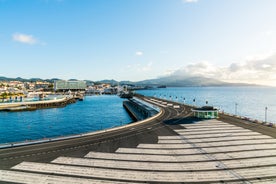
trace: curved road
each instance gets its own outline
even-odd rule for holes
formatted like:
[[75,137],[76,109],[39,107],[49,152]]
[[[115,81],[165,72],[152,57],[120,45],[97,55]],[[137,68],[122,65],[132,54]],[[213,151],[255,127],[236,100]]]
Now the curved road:
[[0,149],[0,169],[8,169],[17,164],[23,161],[31,161],[48,162],[60,156],[83,156],[90,151],[97,151],[114,152],[117,148],[122,146],[133,147],[140,143],[155,143],[158,136],[169,135],[176,135],[176,133],[163,122],[168,121],[176,122],[187,116],[190,111],[190,108],[186,106],[178,104],[181,108],[177,109],[170,107],[166,107],[166,108],[159,106],[161,110],[161,114],[156,118],[145,122],[141,124],[134,124],[129,127],[124,127],[113,131],[109,131],[93,135],[70,139],[44,143],[3,149]]

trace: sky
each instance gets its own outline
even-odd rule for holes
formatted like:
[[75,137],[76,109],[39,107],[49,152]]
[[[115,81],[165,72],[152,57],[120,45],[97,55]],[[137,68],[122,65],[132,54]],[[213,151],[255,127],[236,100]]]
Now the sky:
[[270,0],[0,0],[0,76],[31,78],[52,78],[89,80],[93,81],[107,79],[139,81],[173,75],[180,75],[184,77],[199,76],[206,76],[229,82],[245,82],[276,86],[276,0]]

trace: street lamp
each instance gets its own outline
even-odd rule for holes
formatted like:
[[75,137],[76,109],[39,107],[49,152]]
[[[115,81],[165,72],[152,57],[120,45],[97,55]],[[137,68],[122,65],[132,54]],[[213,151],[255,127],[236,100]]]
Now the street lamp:
[[265,124],[267,121],[267,112],[268,108],[266,106],[265,108]]
[[238,103],[235,103],[235,115],[237,115],[237,109]]

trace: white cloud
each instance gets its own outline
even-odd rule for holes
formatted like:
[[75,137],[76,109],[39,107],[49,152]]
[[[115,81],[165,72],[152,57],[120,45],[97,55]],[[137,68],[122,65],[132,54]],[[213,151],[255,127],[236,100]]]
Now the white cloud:
[[270,56],[262,59],[256,57],[259,59],[253,59],[231,64],[225,67],[216,66],[206,61],[190,64],[186,66],[174,71],[170,75],[182,76],[183,77],[202,76],[212,78],[216,78],[216,79],[228,82],[254,83],[258,84],[271,85],[276,86],[276,53]]
[[167,69],[164,73],[165,76],[169,76],[173,74],[175,71],[176,70],[171,69]]
[[28,44],[33,45],[33,44],[37,44],[38,42],[38,40],[31,35],[24,34],[20,33],[16,33],[12,35],[13,40],[17,42]]
[[141,51],[136,51],[135,55],[138,56],[142,56],[143,54],[143,52]]
[[182,0],[183,3],[194,3],[198,2],[198,0]]

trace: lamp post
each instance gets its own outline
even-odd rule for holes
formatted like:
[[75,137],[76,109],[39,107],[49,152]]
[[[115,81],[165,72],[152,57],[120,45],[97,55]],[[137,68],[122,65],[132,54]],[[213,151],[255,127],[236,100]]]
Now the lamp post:
[[237,115],[237,109],[238,103],[235,103],[235,115]]
[[266,106],[265,108],[265,124],[267,121],[267,112],[268,108]]

